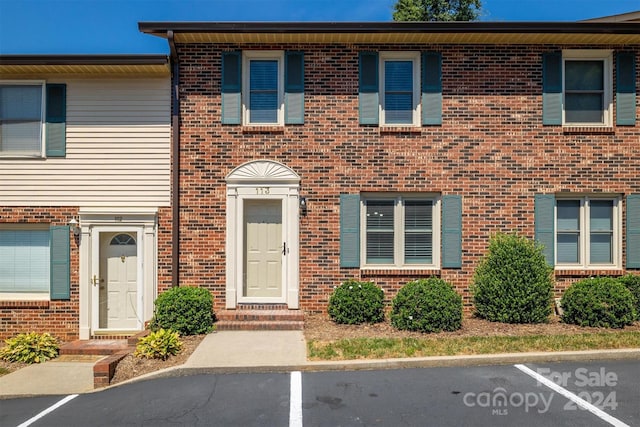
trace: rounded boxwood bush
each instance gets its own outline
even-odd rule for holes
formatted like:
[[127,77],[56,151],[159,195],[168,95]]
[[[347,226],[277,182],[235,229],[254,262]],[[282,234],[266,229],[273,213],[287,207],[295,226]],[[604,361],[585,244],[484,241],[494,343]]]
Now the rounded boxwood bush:
[[640,275],[626,274],[628,275],[622,276],[618,279],[631,293],[635,299],[635,303],[636,319],[640,321]]
[[384,320],[384,295],[382,289],[371,282],[361,282],[353,280],[349,280],[335,288],[329,299],[328,312],[333,321],[340,324],[351,324],[374,323],[380,322]]
[[617,328],[621,328],[632,323],[635,318],[634,298],[629,290],[618,280],[606,277],[599,277],[582,280],[570,286],[561,298],[561,304],[563,311],[562,319],[565,323],[569,323],[584,326]]
[[213,299],[209,291],[205,288],[191,287],[175,287],[163,293],[156,299],[154,315],[149,327],[154,331],[162,329],[167,329],[178,332],[182,335],[193,335],[209,333],[213,330],[214,313],[213,312]]
[[425,332],[453,331],[460,329],[462,324],[462,298],[453,288],[450,284],[439,278],[430,278],[410,282],[402,287],[392,302],[391,324],[398,329]]
[[476,311],[479,316],[488,320],[509,323],[546,323],[553,309],[551,304],[553,287],[552,268],[546,262],[541,246],[528,238],[514,234],[498,234],[490,240],[488,253],[480,263],[475,272],[471,290],[473,294]]

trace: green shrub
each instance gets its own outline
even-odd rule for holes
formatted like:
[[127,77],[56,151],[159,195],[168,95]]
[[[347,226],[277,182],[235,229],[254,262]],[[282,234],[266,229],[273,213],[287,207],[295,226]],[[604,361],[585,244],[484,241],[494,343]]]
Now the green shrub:
[[626,274],[628,275],[623,276],[618,279],[631,293],[635,300],[636,320],[640,320],[640,275]]
[[411,281],[402,287],[392,302],[391,324],[398,329],[425,332],[455,331],[461,328],[462,322],[462,298],[448,283],[441,279],[434,278]]
[[349,280],[335,288],[329,300],[328,312],[332,320],[337,323],[344,324],[376,323],[384,320],[384,295],[382,289],[371,282],[361,282],[353,280]]
[[618,280],[606,277],[599,277],[582,280],[570,286],[562,297],[561,304],[563,311],[562,320],[567,323],[583,326],[621,328],[632,323],[635,318],[634,300],[630,291]]
[[135,356],[151,359],[159,359],[166,360],[169,356],[178,354],[182,347],[182,342],[180,341],[178,333],[170,330],[160,329],[160,330],[153,332],[139,340],[136,346]]
[[552,311],[552,292],[553,288],[552,269],[547,263],[542,251],[542,247],[531,240],[514,234],[498,234],[490,240],[488,252],[475,271],[474,282],[471,287],[477,313],[480,317],[493,321],[509,323],[546,323]]
[[178,332],[182,335],[193,335],[209,333],[213,330],[214,315],[212,306],[213,302],[212,296],[207,289],[195,287],[174,287],[160,295],[155,302],[155,312],[149,328],[155,331],[161,329],[169,329]]
[[6,346],[0,349],[0,359],[11,362],[19,362],[31,364],[34,363],[41,363],[51,359],[57,357],[59,348],[57,339],[48,333],[38,333],[32,332],[30,333],[24,333],[5,340]]

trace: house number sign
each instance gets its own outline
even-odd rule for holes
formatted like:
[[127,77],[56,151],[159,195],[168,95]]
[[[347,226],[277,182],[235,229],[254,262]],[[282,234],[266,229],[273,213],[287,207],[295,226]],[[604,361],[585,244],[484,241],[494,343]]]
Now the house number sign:
[[257,187],[256,190],[256,194],[261,195],[266,195],[270,194],[270,188],[268,187]]

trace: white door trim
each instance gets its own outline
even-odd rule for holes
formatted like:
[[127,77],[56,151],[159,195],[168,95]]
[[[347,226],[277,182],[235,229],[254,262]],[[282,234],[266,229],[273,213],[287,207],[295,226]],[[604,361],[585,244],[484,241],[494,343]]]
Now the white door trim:
[[153,303],[157,295],[157,216],[158,212],[156,208],[92,208],[80,208],[79,215],[81,231],[80,242],[79,276],[80,324],[79,331],[80,339],[89,339],[97,330],[99,313],[97,309],[98,299],[91,281],[94,271],[99,271],[99,236],[101,232],[135,231],[137,236],[138,290],[138,313],[142,313],[142,319],[139,323],[139,331],[143,328],[145,322],[151,319],[153,312]]
[[[115,234],[120,233],[130,233],[135,234],[137,255],[137,291],[136,312],[141,314],[144,312],[143,307],[143,268],[144,240],[144,231],[143,227],[122,226],[99,226],[92,229],[92,248],[91,271],[91,277],[93,280],[94,275],[98,278],[105,278],[105,272],[100,272],[101,259],[102,257],[100,235],[103,233]],[[91,323],[93,332],[108,331],[108,328],[100,328],[99,323],[99,304],[100,300],[99,293],[99,285],[95,285],[92,280],[91,290],[92,312],[92,321]],[[144,321],[140,316],[137,322],[137,327],[133,330],[142,330]]]
[[[235,169],[227,176],[226,251],[226,308],[235,309],[238,303],[286,303],[291,310],[299,307],[299,177],[294,171],[278,162],[266,160],[259,160],[246,163]],[[288,253],[283,257],[282,296],[278,298],[248,298],[242,295],[243,285],[244,252],[243,235],[244,214],[243,210],[244,200],[282,200],[282,222],[283,242],[287,243]]]

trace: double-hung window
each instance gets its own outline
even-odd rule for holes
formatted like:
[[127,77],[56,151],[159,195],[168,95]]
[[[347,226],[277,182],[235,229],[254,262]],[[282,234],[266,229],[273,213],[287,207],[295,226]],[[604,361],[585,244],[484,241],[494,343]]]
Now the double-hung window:
[[362,200],[362,212],[363,242],[361,246],[363,253],[361,257],[364,261],[364,267],[396,267],[415,268],[434,267],[439,265],[439,217],[437,213],[439,208],[439,201],[435,196],[399,195],[377,195],[373,194],[364,196]]
[[626,51],[615,52],[615,61],[613,51],[597,49],[568,50],[544,53],[542,57],[543,73],[543,110],[542,121],[544,125],[559,125],[579,127],[590,126],[613,127],[613,79],[615,62],[615,99],[616,104],[615,115],[615,124],[619,126],[636,126],[636,56],[634,52]]
[[1,81],[0,86],[0,157],[64,157],[66,153],[66,84],[46,84],[40,81]]
[[244,123],[250,125],[284,125],[284,51],[245,51],[243,67],[244,71],[244,87],[248,88],[243,92],[243,105]]
[[580,197],[579,198],[556,199],[556,264],[562,268],[569,268],[574,267],[581,268],[604,267],[612,268],[619,266],[620,252],[620,217],[619,200],[615,198]]
[[381,52],[380,57],[380,92],[381,98],[380,103],[381,121],[383,125],[394,126],[418,126],[420,122],[420,52]]
[[0,156],[19,156],[40,157],[43,153],[43,132],[44,94],[43,85],[40,81],[31,83],[0,83]]
[[611,111],[612,75],[611,71],[612,55],[610,51],[594,50],[569,50],[563,52],[564,84],[564,124],[569,125],[602,125],[607,126],[611,124]]
[[417,127],[421,125],[442,125],[442,56],[440,52],[385,51],[381,52],[369,51],[360,51],[359,56],[359,121],[361,125],[378,125],[388,127]]

